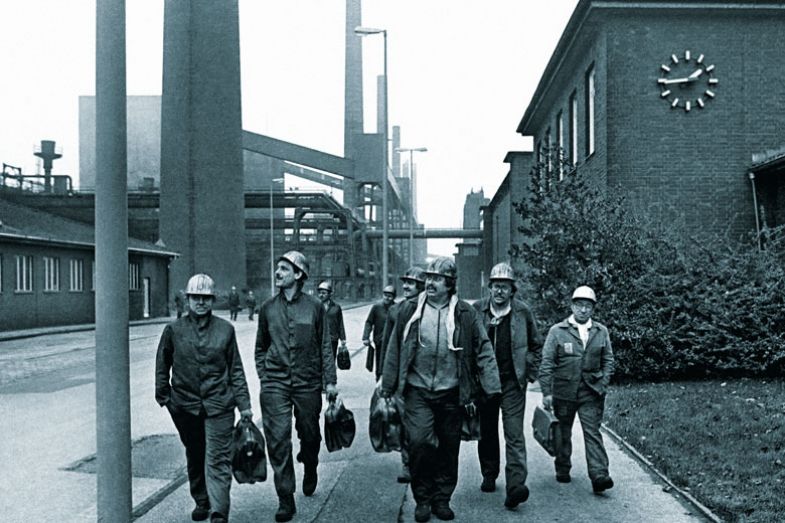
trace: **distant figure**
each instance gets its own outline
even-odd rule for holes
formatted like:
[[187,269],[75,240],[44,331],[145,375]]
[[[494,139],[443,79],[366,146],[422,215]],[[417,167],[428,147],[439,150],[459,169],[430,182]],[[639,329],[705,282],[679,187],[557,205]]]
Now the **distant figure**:
[[591,319],[597,300],[594,292],[590,287],[580,286],[572,294],[572,315],[551,327],[544,344],[539,379],[543,396],[543,408],[552,409],[560,424],[561,440],[555,460],[556,481],[563,483],[570,482],[572,428],[576,413],[580,419],[583,434],[588,472],[594,493],[598,494],[613,487],[614,483],[609,474],[608,468],[609,462],[600,431],[607,388],[614,369],[614,359],[608,331],[605,326]]
[[346,337],[341,306],[332,299],[332,283],[328,281],[323,281],[318,286],[317,291],[319,299],[322,303],[327,314],[327,322],[329,327],[332,350],[334,359],[337,355],[337,349],[340,341],[342,348],[346,348]]
[[245,300],[245,304],[248,309],[249,313],[249,320],[252,321],[254,320],[254,314],[257,304],[256,298],[255,297],[253,291],[249,290]]
[[182,315],[183,313],[184,301],[180,290],[174,294],[174,307],[178,320]]
[[191,516],[196,522],[210,518],[213,523],[226,523],[229,517],[234,409],[238,408],[242,417],[252,418],[250,398],[233,325],[211,314],[214,300],[214,281],[206,274],[196,274],[188,281],[187,288],[189,311],[187,315],[168,324],[163,331],[157,351],[155,377],[155,398],[158,404],[167,408],[186,451],[187,470],[191,495],[196,504]]
[[228,303],[230,311],[230,317],[231,321],[236,321],[238,313],[241,308],[240,297],[237,291],[235,286],[231,286],[231,291],[228,297]]
[[[387,316],[396,296],[395,286],[388,285],[383,288],[383,299],[372,306],[365,323],[362,341],[368,351],[368,356],[366,360],[366,368],[370,371],[375,370],[377,381],[382,374],[381,357],[384,332]],[[371,336],[373,340],[373,346],[371,343]]]

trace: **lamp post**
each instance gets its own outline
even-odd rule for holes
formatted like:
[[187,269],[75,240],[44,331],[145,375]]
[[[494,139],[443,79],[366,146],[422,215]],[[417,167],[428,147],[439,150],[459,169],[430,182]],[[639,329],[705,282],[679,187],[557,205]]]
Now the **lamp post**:
[[419,147],[417,148],[396,148],[394,152],[409,152],[409,183],[410,195],[409,238],[409,266],[412,266],[414,258],[413,251],[414,212],[415,205],[414,198],[414,175],[413,152],[426,152],[429,150],[425,147]]
[[273,184],[283,182],[285,178],[274,178],[270,180],[270,190],[269,194],[270,200],[270,215],[269,219],[270,231],[270,286],[271,296],[273,296],[275,292],[274,276],[275,268],[274,239],[274,218],[273,195]]
[[383,66],[384,88],[384,114],[383,123],[384,170],[382,178],[382,287],[388,284],[388,245],[389,241],[388,206],[388,140],[388,87],[387,64],[387,29],[382,29],[359,26],[354,29],[356,35],[363,36],[368,36],[378,34],[383,34],[384,40],[384,55]]

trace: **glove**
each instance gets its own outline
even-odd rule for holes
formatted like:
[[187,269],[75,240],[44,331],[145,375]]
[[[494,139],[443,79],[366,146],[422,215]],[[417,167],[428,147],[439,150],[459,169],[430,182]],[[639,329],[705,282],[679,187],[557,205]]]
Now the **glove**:
[[467,415],[471,417],[475,417],[477,413],[477,409],[475,403],[471,402],[465,405],[464,405]]
[[335,384],[329,384],[325,387],[325,391],[326,397],[328,401],[333,401],[337,398],[338,394],[338,392]]
[[553,396],[551,395],[545,395],[547,396],[543,396],[542,402],[543,408],[550,411],[552,408]]
[[247,409],[245,410],[240,411],[240,414],[241,418],[253,419],[253,414],[251,409]]

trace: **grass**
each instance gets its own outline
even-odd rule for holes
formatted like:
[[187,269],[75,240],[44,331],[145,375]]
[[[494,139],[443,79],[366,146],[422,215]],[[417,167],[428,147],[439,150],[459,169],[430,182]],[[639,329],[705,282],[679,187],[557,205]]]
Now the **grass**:
[[605,423],[650,460],[677,485],[689,492],[721,518],[733,522],[766,522],[785,521],[785,380],[741,380],[617,385],[609,392],[606,403]]

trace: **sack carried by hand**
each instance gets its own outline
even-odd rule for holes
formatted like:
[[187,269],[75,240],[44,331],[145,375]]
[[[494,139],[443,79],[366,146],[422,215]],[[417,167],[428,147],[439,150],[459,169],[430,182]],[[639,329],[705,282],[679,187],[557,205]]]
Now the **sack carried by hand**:
[[341,345],[338,349],[337,355],[336,362],[338,369],[343,370],[349,370],[351,367],[351,357],[348,349],[345,345]]
[[378,385],[375,389],[371,399],[369,426],[369,434],[372,446],[376,452],[383,453],[401,449],[403,438],[403,427],[399,408],[394,399],[381,397],[380,392],[380,388]]
[[265,481],[267,476],[267,463],[265,451],[265,441],[261,432],[251,419],[241,417],[234,428],[233,443],[232,471],[234,477],[238,483],[252,483]]
[[339,399],[330,401],[324,415],[324,436],[326,447],[329,452],[333,452],[342,448],[347,448],[351,446],[356,432],[356,426],[353,413],[344,407],[342,400]]
[[555,456],[561,439],[561,434],[558,420],[554,414],[549,410],[545,410],[540,405],[535,408],[532,424],[533,433],[534,437],[550,456]]

